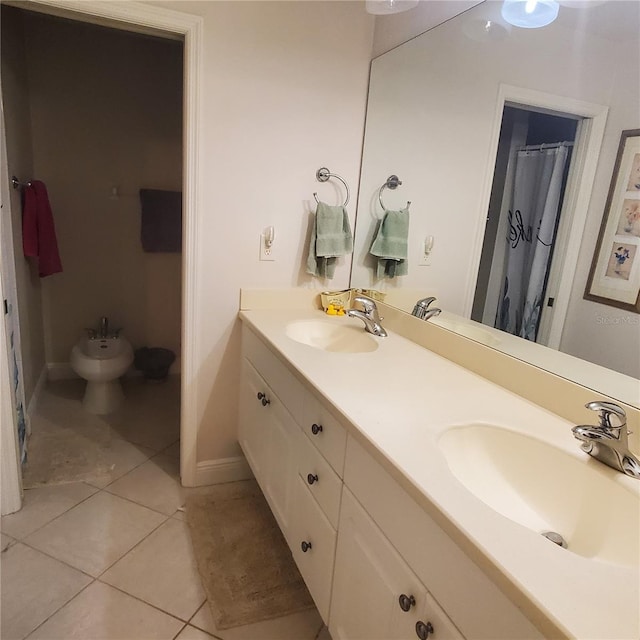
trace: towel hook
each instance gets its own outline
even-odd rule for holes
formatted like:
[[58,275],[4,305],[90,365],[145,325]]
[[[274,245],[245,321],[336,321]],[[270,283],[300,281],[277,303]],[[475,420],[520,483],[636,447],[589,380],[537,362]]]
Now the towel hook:
[[[402,181],[398,177],[397,175],[390,175],[380,188],[378,195],[380,204],[383,210],[387,211],[382,199],[382,193],[385,188],[395,190],[398,186],[402,185]],[[412,201],[407,201],[406,209],[408,209]]]
[[11,182],[14,189],[25,188],[31,186],[31,182],[25,183],[21,183],[18,178],[14,175],[11,179]]
[[[342,182],[346,190],[346,198],[343,205],[344,207],[348,204],[350,197],[350,193],[349,188],[345,180],[340,176],[336,174],[330,172],[328,168],[322,166],[316,173],[316,179],[320,182],[324,182],[328,181],[331,176],[337,179]],[[319,203],[317,192],[314,192],[313,195],[317,203]]]

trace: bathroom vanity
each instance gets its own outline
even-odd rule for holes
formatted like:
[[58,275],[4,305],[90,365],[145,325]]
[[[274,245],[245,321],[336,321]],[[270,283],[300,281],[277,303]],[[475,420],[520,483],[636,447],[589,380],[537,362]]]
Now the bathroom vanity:
[[[397,334],[391,325],[388,338],[369,337],[355,318],[329,318],[319,311],[243,310],[239,442],[290,547],[297,565],[334,640],[416,638],[450,639],[635,638],[640,636],[638,545],[640,530],[640,483],[586,457],[571,434],[572,424]],[[540,535],[545,527],[561,528],[570,548],[564,549]]]

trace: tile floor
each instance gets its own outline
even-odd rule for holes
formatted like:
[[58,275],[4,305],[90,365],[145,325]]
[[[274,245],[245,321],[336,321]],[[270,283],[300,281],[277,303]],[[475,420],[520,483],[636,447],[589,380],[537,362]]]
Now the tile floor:
[[55,640],[145,640],[149,639],[202,640],[213,638],[233,640],[331,640],[316,610],[224,631],[217,630],[209,611],[193,556],[190,537],[181,509],[188,491],[206,492],[206,488],[184,489],[179,484],[179,381],[171,379],[162,385],[147,384],[136,378],[126,381],[127,402],[121,411],[108,417],[91,416],[81,410],[82,380],[48,383],[33,422],[29,464],[24,477],[32,488],[25,490],[23,510],[1,518],[1,586],[0,611],[2,640]]

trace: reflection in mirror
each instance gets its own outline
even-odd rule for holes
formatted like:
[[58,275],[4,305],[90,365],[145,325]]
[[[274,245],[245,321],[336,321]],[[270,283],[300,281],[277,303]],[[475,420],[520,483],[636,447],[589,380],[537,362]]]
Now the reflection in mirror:
[[[562,6],[557,21],[542,29],[521,29],[507,25],[500,17],[500,2],[489,0],[375,59],[372,64],[351,286],[384,290],[390,303],[410,312],[418,298],[435,294],[444,313],[430,320],[631,404],[640,406],[640,323],[638,314],[582,299],[607,196],[621,131],[640,127],[640,3],[619,1]],[[398,175],[402,183],[396,190],[384,190],[384,209],[400,211],[411,201],[405,275],[384,278],[370,249],[385,213],[377,194],[390,175]],[[543,222],[541,216],[529,222],[514,213],[523,208],[513,197],[518,175],[518,153],[527,161],[553,156],[547,171],[556,176],[541,189],[553,215]],[[499,332],[494,326],[504,313],[506,273],[522,272],[517,262],[542,264],[536,272],[537,291],[512,314],[513,333],[531,336],[541,344]],[[544,260],[536,259],[532,250],[509,266],[509,233],[534,238],[542,228],[547,251]]]

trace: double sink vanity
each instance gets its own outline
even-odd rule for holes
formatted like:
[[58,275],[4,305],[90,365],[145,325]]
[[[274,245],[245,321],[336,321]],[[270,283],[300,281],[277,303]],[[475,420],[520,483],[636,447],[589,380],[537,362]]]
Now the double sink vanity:
[[640,638],[640,482],[606,466],[582,452],[570,429],[576,425],[402,336],[407,324],[420,331],[420,321],[408,316],[401,322],[385,321],[388,337],[371,336],[356,317],[329,317],[309,306],[285,311],[243,303],[239,441],[333,640],[423,638],[447,639]]

